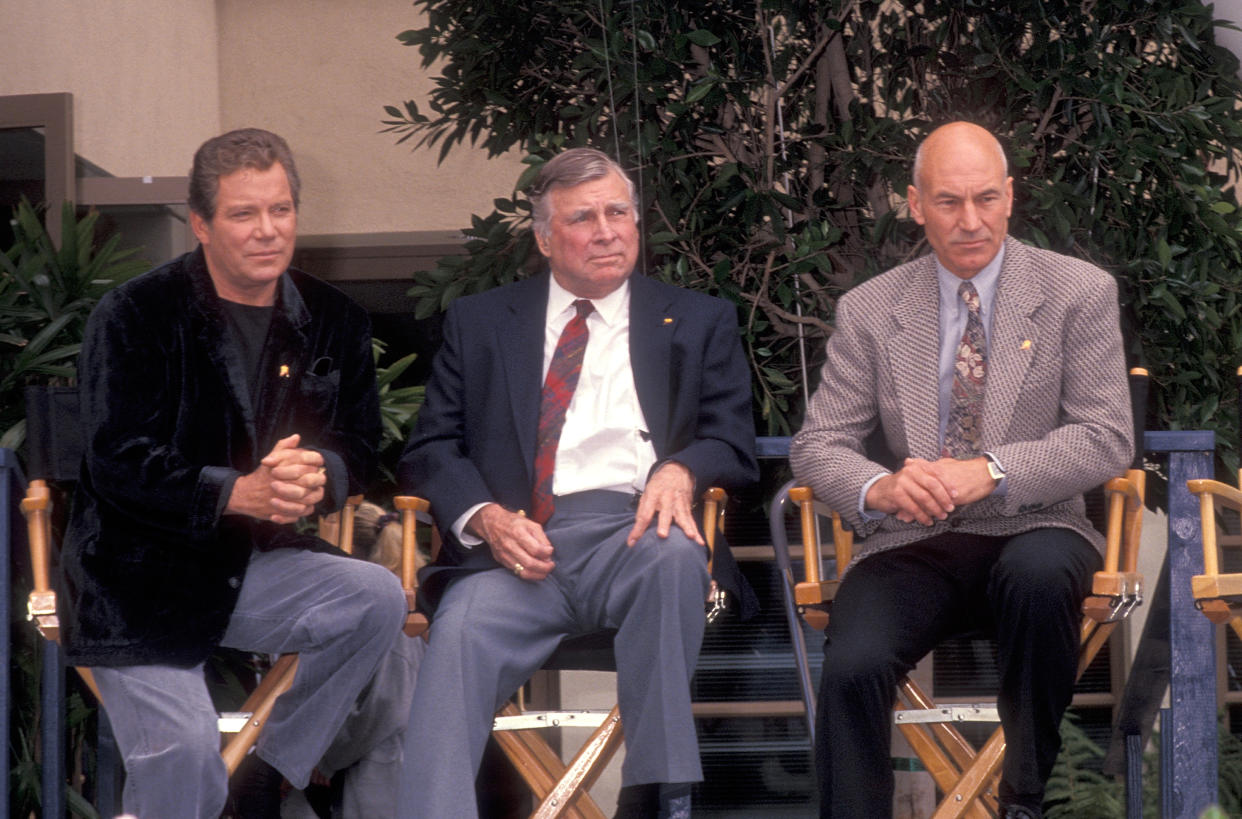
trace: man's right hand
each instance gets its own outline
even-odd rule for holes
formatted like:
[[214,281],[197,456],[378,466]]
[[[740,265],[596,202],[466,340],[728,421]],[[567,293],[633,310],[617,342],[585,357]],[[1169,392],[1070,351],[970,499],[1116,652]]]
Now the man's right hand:
[[258,468],[235,481],[225,509],[225,514],[239,514],[280,523],[291,523],[312,514],[315,507],[323,498],[326,479],[322,455],[314,450],[299,448],[300,435],[294,434],[277,442],[270,453],[263,458]]
[[495,560],[503,567],[511,571],[524,580],[537,581],[546,578],[555,567],[553,556],[554,550],[540,524],[520,514],[511,512],[498,504],[489,503],[478,510],[466,524],[465,529],[487,543]]
[[921,459],[907,458],[899,471],[880,478],[868,490],[864,501],[865,508],[893,515],[903,522],[916,522],[929,527],[936,521],[943,520],[956,508],[956,489],[950,485],[938,463]]

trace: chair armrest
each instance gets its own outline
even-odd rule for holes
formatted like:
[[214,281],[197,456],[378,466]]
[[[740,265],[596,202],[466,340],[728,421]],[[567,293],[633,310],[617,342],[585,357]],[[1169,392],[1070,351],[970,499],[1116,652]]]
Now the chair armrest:
[[708,550],[708,570],[710,575],[714,567],[715,543],[717,532],[723,533],[724,523],[725,504],[727,496],[724,490],[718,487],[711,487],[703,493],[703,537]]
[[418,560],[417,537],[418,513],[427,514],[430,509],[430,502],[417,496],[398,495],[393,498],[394,508],[400,513],[402,530],[402,552],[399,573],[407,602],[407,617],[404,630],[407,635],[413,637],[425,634],[430,624],[425,615],[416,610]]
[[[1192,580],[1192,587],[1198,578],[1212,578],[1220,575],[1218,547],[1216,533],[1215,510],[1217,501],[1227,508],[1242,512],[1242,491],[1222,482],[1206,479],[1194,479],[1187,482],[1188,490],[1199,497],[1200,505],[1202,537],[1204,552],[1204,574]],[[1199,599],[1200,595],[1196,591],[1195,598]]]
[[[840,584],[839,574],[853,557],[853,533],[846,528],[840,515],[816,501],[810,487],[796,486],[789,489],[789,497],[799,508],[803,550],[805,581],[795,583],[794,590],[795,603],[800,606],[818,606],[831,602]],[[822,558],[817,520],[817,516],[831,516],[837,577],[828,579],[821,577]],[[826,615],[807,613],[803,614],[814,627],[821,628],[826,624]]]

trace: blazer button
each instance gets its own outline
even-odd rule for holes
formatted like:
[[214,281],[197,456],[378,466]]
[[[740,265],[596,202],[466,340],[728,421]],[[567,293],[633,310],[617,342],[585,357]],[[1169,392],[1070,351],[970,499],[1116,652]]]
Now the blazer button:
[[237,590],[240,586],[242,581],[240,577],[236,576],[228,578],[227,582],[230,587]]

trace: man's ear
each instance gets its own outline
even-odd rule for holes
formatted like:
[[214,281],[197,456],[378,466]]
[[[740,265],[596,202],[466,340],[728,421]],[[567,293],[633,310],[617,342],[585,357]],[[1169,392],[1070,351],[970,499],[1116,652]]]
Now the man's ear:
[[924,225],[924,220],[921,210],[921,202],[919,196],[918,189],[913,185],[909,185],[907,189],[907,201],[910,212],[917,224]]
[[201,244],[206,244],[206,240],[210,234],[210,228],[207,222],[196,211],[190,211],[189,217],[191,228],[195,236]]
[[533,231],[533,233],[539,250],[545,258],[550,256],[550,244],[549,237],[543,234],[537,229]]

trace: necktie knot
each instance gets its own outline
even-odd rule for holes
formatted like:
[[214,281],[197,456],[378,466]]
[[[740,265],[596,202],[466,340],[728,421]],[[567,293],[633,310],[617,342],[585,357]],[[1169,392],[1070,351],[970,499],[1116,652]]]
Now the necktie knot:
[[980,301],[978,293],[972,282],[967,280],[962,282],[958,289],[958,293],[971,313],[978,313],[980,309]]
[[579,299],[572,302],[577,312],[577,317],[581,319],[587,318],[594,310],[593,304],[590,300],[584,299]]

